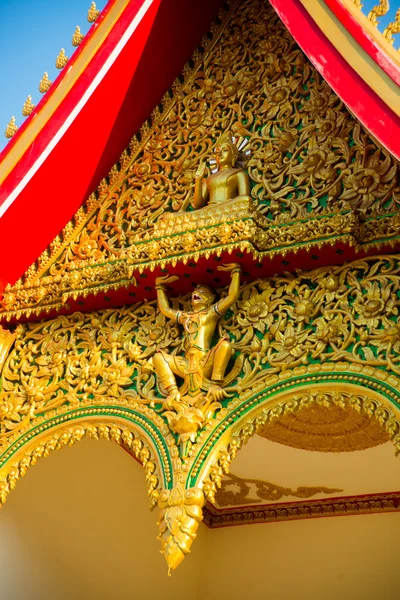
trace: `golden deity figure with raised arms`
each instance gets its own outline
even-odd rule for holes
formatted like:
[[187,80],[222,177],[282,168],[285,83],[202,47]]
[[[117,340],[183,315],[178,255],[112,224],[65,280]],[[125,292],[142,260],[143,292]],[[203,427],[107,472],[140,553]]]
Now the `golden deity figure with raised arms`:
[[[241,266],[237,263],[218,266],[218,269],[231,272],[231,281],[228,294],[214,304],[214,295],[211,289],[204,285],[197,286],[192,293],[191,301],[193,310],[189,312],[176,310],[170,306],[164,285],[177,280],[177,276],[166,276],[155,279],[159,310],[168,318],[182,325],[184,338],[184,356],[169,355],[165,350],[160,350],[153,356],[153,362],[161,390],[166,396],[163,408],[176,410],[180,404],[199,407],[206,398],[211,401],[221,401],[226,395],[222,386],[227,366],[233,352],[230,341],[223,336],[212,348],[212,340],[219,320],[239,298]],[[176,375],[184,380],[182,386],[178,389]]]

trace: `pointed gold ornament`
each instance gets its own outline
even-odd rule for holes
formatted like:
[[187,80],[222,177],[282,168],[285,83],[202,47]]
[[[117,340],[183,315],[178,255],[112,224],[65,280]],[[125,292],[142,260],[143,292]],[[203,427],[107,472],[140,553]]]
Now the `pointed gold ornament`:
[[400,8],[396,11],[395,20],[389,24],[386,28],[383,33],[383,35],[392,46],[394,43],[394,39],[393,35],[395,34],[399,34],[400,32]]
[[68,59],[68,57],[66,56],[64,48],[62,48],[56,60],[56,67],[57,69],[61,69],[64,68],[67,63]]
[[74,47],[78,47],[83,40],[84,36],[81,32],[80,28],[81,27],[77,26],[74,33],[72,37],[72,44]]
[[49,73],[45,72],[40,82],[39,86],[39,90],[42,94],[43,93],[47,92],[50,87],[52,82],[49,79],[48,74]]
[[30,95],[28,95],[27,99],[24,104],[22,110],[22,114],[23,116],[27,116],[30,115],[33,110],[35,106],[32,102],[31,100],[32,100]]
[[8,139],[12,138],[14,134],[15,134],[18,128],[18,127],[15,122],[15,117],[13,116],[7,126],[5,131],[5,135]]
[[15,334],[4,328],[0,324],[0,372],[1,372],[3,365],[12,346],[16,338]]
[[89,7],[87,18],[88,22],[92,23],[96,21],[98,17],[100,12],[96,7],[96,6],[95,2],[92,2],[90,9]]
[[379,0],[379,4],[375,5],[369,13],[367,17],[370,22],[375,26],[378,27],[379,22],[377,18],[385,16],[389,10],[389,1],[387,0]]

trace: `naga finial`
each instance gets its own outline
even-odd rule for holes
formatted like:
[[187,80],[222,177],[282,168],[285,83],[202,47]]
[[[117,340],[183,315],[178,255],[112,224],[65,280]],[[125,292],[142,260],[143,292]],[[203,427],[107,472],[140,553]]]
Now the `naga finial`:
[[13,137],[13,136],[16,132],[18,130],[18,126],[16,125],[15,118],[13,115],[12,117],[6,128],[5,133],[5,137],[9,139]]
[[24,104],[22,110],[22,114],[23,116],[27,116],[30,115],[33,110],[35,106],[32,102],[32,99],[30,95],[28,95],[27,99]]
[[56,62],[55,64],[57,69],[61,69],[64,68],[67,63],[68,59],[68,57],[66,56],[64,48],[62,48],[58,56],[57,57]]
[[16,338],[15,333],[12,333],[8,330],[4,328],[0,325],[0,373],[2,370],[2,368],[10,350]]
[[89,23],[92,23],[96,21],[98,17],[100,12],[96,7],[96,6],[95,2],[92,2],[90,7],[88,11],[87,19]]
[[378,17],[383,17],[388,13],[389,9],[389,0],[379,0],[379,4],[375,5],[369,13],[367,17],[370,22],[375,26],[378,27],[379,24]]
[[40,93],[44,93],[47,92],[50,87],[52,82],[50,80],[47,72],[45,72],[41,80],[39,85],[39,89]]
[[383,35],[392,46],[394,43],[394,39],[393,35],[395,34],[399,34],[400,32],[400,7],[396,12],[395,19],[393,22],[389,23],[389,24],[385,29],[383,33]]
[[80,45],[84,38],[84,35],[82,34],[79,26],[76,26],[76,28],[72,37],[72,44],[74,47],[78,47]]

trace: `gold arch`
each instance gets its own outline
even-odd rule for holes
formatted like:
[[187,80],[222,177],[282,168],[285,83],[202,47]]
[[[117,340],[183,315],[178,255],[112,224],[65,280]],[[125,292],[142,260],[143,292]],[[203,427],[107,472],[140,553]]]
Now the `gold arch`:
[[123,419],[91,416],[87,416],[81,419],[77,419],[52,426],[50,430],[43,430],[38,435],[28,434],[31,440],[21,444],[0,470],[0,507],[4,504],[10,491],[14,488],[21,477],[25,475],[28,469],[35,465],[38,460],[47,456],[52,452],[73,445],[86,437],[98,440],[102,438],[113,442],[125,448],[129,449],[144,469],[146,478],[151,510],[156,506],[162,485],[161,466],[154,445],[139,427],[135,427],[133,423],[128,426]]
[[297,412],[304,407],[316,402],[331,402],[337,406],[348,406],[361,413],[371,418],[375,418],[396,448],[396,455],[400,453],[400,409],[380,392],[362,385],[344,381],[340,383],[335,382],[317,383],[282,390],[272,397],[267,396],[255,406],[230,424],[215,443],[208,459],[203,464],[196,477],[196,485],[203,489],[205,495],[210,501],[215,501],[215,493],[220,486],[224,474],[229,472],[231,462],[236,456],[238,452],[263,426],[288,414]]

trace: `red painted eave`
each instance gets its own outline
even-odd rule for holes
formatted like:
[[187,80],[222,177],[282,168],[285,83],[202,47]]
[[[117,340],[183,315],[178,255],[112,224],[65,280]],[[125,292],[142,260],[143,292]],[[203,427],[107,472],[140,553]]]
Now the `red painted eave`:
[[[223,0],[209,0],[204,3],[178,0],[111,0],[89,34],[46,95],[26,121],[0,156],[0,162],[5,162],[40,116],[47,109],[66,80],[73,75],[80,55],[87,51],[87,46],[119,3],[122,7],[107,35],[68,91],[57,104],[53,113],[39,132],[19,156],[0,185],[0,209],[3,213],[0,219],[0,282],[13,284],[40,255],[71,218],[110,169],[178,75],[218,13]],[[8,207],[8,199],[14,199]],[[64,134],[58,139],[61,130]]]
[[390,78],[398,85],[400,85],[400,70],[398,66],[387,53],[382,50],[381,46],[377,44],[376,40],[369,33],[361,24],[347,9],[341,2],[341,0],[325,0],[325,2],[334,14],[348,31],[360,45],[363,49]]
[[[355,116],[381,144],[400,160],[400,118],[350,65],[321,30],[299,0],[270,0],[271,4],[293,37],[322,76]],[[377,62],[376,55],[377,49],[371,47],[371,57]],[[391,79],[395,81],[393,70],[392,64]],[[333,6],[333,0],[325,3]],[[390,68],[386,62],[385,67]]]

